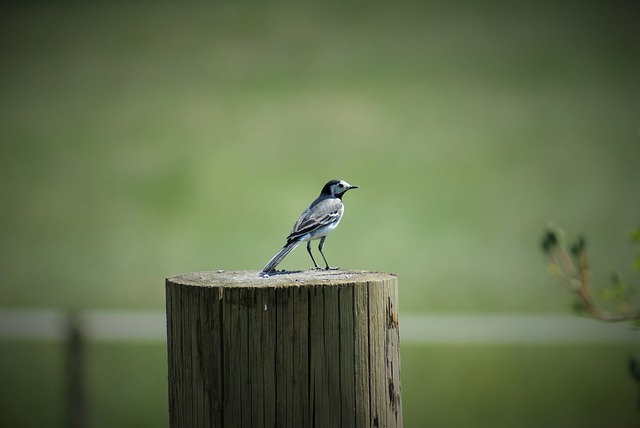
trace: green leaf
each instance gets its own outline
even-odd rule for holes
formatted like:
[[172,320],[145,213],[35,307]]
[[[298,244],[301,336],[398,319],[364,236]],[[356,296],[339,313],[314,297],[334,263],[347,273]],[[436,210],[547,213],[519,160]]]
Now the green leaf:
[[580,314],[582,314],[588,312],[588,308],[584,305],[582,301],[578,300],[574,300],[572,304],[572,309],[575,313]]
[[581,235],[576,238],[572,244],[570,250],[572,254],[574,257],[578,257],[585,251],[586,247],[586,241],[585,237]]
[[593,292],[597,297],[601,299],[601,300],[610,301],[614,300],[616,296],[615,290],[614,290],[610,288],[605,288],[597,290]]
[[542,250],[547,254],[552,252],[558,245],[558,238],[554,231],[548,229],[543,236],[541,243]]

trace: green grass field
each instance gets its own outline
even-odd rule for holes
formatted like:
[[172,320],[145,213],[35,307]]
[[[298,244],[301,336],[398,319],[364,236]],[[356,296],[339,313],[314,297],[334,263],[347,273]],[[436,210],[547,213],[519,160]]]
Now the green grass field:
[[[0,308],[164,308],[163,277],[187,271],[225,269],[260,269],[283,243],[295,219],[329,178],[342,178],[361,187],[345,196],[347,211],[338,231],[327,240],[324,252],[333,265],[399,273],[401,312],[516,313],[567,312],[571,299],[548,279],[538,245],[543,228],[552,220],[571,233],[586,233],[596,284],[605,283],[613,268],[628,278],[633,252],[625,234],[638,225],[640,171],[640,56],[639,9],[629,4],[534,1],[523,3],[494,0],[487,2],[409,2],[401,5],[330,2],[322,5],[235,3],[54,5],[45,3],[0,5],[2,60],[0,71],[0,272]],[[404,413],[408,427],[600,426],[638,416],[633,386],[624,374],[627,354],[639,348],[541,347],[404,347],[403,352]],[[164,347],[142,345],[138,348],[98,345],[91,349],[93,426],[158,426],[166,421]],[[29,416],[36,427],[45,418],[56,424],[64,415],[56,389],[62,382],[56,345],[1,342],[0,395],[3,399],[0,427]],[[309,267],[307,252],[297,249],[280,265],[290,270]],[[24,414],[29,401],[42,404],[43,411]],[[22,390],[6,389],[19,377]]]
[[[406,427],[464,427],[475,426],[532,428],[541,427],[633,427],[638,423],[637,388],[627,375],[625,363],[630,348],[623,346],[403,346],[402,357],[404,421]],[[123,427],[168,427],[166,389],[166,362],[164,345],[99,344],[90,346],[87,353],[89,426],[98,428]],[[47,427],[65,427],[64,389],[66,385],[58,369],[62,364],[62,347],[49,344],[6,343],[0,343],[0,362],[3,368],[0,398],[4,404],[0,420],[2,426]]]

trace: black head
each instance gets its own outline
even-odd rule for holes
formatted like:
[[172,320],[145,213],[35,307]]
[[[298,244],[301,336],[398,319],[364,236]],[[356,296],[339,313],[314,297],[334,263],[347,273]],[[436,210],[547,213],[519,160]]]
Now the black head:
[[322,190],[321,194],[323,194],[339,198],[341,199],[343,194],[347,191],[351,189],[358,188],[358,186],[352,185],[343,180],[332,180],[325,184]]

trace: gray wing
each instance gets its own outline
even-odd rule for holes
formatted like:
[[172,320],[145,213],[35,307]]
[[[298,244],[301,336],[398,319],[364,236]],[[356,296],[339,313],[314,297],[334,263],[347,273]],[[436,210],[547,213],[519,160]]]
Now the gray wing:
[[293,227],[291,232],[287,238],[288,241],[313,232],[334,222],[340,219],[343,208],[342,202],[335,197],[330,199],[325,199],[313,204],[304,211]]

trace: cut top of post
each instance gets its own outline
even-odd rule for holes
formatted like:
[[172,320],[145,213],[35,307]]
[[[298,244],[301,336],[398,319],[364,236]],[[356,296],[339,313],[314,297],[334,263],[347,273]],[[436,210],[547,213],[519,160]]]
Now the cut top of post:
[[166,278],[169,283],[191,286],[206,287],[258,287],[262,288],[275,287],[301,286],[310,284],[319,285],[334,285],[349,284],[378,281],[385,279],[396,278],[395,274],[354,270],[316,270],[272,273],[267,277],[261,277],[259,271],[252,270],[248,271],[212,271],[185,273]]

